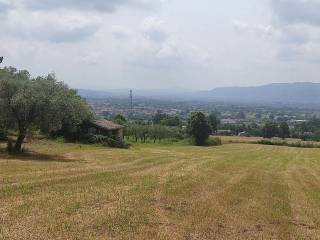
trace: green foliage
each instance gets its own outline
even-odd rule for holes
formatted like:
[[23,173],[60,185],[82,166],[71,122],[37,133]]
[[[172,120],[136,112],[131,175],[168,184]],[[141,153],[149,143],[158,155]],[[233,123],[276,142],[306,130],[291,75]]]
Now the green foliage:
[[217,137],[211,137],[213,138],[208,138],[208,139],[205,144],[207,146],[218,146],[222,145],[222,141],[221,138]]
[[179,126],[181,123],[181,121],[179,117],[177,116],[168,116],[167,118],[162,120],[161,123],[162,125],[174,127],[175,126]]
[[125,148],[125,149],[129,148],[129,145],[122,141],[119,141],[111,137],[102,135],[92,135],[88,138],[88,142],[92,144],[101,144],[105,146],[117,148]]
[[168,115],[163,113],[159,111],[152,117],[153,124],[160,124],[162,120],[166,118],[167,116]]
[[211,113],[208,118],[208,121],[213,132],[216,132],[218,129],[219,124],[220,126],[220,121],[216,113]]
[[113,120],[113,122],[114,122],[121,125],[126,125],[127,121],[127,120],[123,115],[119,114],[115,116]]
[[7,131],[6,127],[2,125],[2,127],[0,124],[0,141],[4,141],[7,140]]
[[286,122],[282,122],[280,125],[279,130],[279,137],[283,139],[291,137],[290,136],[290,130],[288,124]]
[[177,116],[172,116],[164,113],[158,112],[152,117],[152,120],[153,124],[158,125],[170,126],[173,127],[181,125],[181,121],[179,117]]
[[284,140],[274,139],[276,140],[267,139],[263,139],[261,140],[256,142],[257,144],[281,146],[293,147],[302,148],[320,148],[320,145],[316,143],[303,141],[289,141],[289,142]]
[[292,130],[292,136],[296,138],[300,138],[304,140],[320,141],[320,119],[318,118],[313,118],[308,121],[296,124]]
[[132,137],[133,137],[136,142],[139,140],[142,142],[146,142],[147,140],[151,140],[154,142],[159,141],[159,142],[164,139],[168,139],[173,138],[179,139],[183,138],[182,134],[177,128],[160,125],[134,124],[132,124],[128,126],[127,131],[127,136]]
[[276,123],[272,122],[269,122],[265,124],[262,130],[263,137],[266,138],[272,138],[277,136],[278,134],[278,125]]
[[88,106],[82,98],[77,95],[76,91],[71,89],[62,82],[58,82],[53,74],[49,74],[44,77],[31,78],[30,74],[26,70],[19,71],[13,68],[0,69],[0,103],[1,115],[5,122],[10,123],[19,133],[14,149],[17,152],[21,151],[23,141],[27,134],[28,130],[32,127],[40,128],[43,132],[47,133],[61,129],[62,125],[66,123],[70,126],[74,127],[82,123],[83,120],[91,118],[91,113]]
[[246,132],[249,136],[262,136],[262,128],[257,124],[253,122],[248,122],[250,123],[243,124],[245,123],[225,124],[220,125],[219,129],[222,130],[226,130],[230,131],[230,134],[228,135],[237,135],[242,132]]
[[315,131],[313,134],[311,134],[313,135],[308,138],[314,141],[320,141],[320,130]]
[[63,137],[65,140],[70,141],[87,141],[88,137],[88,130],[91,125],[91,123],[90,119],[85,119],[79,124],[75,124],[71,122],[67,121],[63,121],[62,124],[61,128],[57,131],[52,131],[50,132],[50,136],[54,138]]
[[194,144],[200,146],[205,145],[205,144],[208,139],[211,132],[212,131],[208,122],[208,117],[207,119],[206,115],[201,112],[196,112],[191,114],[190,118],[188,119],[187,132],[188,136],[192,138],[194,142]]

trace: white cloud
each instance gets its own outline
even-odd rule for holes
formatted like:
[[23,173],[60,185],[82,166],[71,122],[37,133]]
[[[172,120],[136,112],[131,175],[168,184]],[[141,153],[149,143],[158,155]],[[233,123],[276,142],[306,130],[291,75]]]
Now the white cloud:
[[132,37],[135,33],[127,28],[123,27],[124,26],[115,25],[111,27],[113,36],[117,38],[118,39],[127,39]]
[[114,12],[118,7],[125,6],[133,6],[139,8],[148,9],[152,9],[161,6],[163,1],[159,0],[155,0],[151,1],[147,0],[40,0],[42,1],[36,0],[16,0],[19,4],[27,8],[34,10],[42,10],[51,11],[59,9],[64,9],[84,11],[112,12]]
[[12,7],[9,2],[4,1],[0,1],[0,14],[4,14],[11,9],[12,9]]
[[98,16],[94,16],[84,13],[81,14],[76,12],[63,10],[54,12],[32,11],[28,11],[24,9],[17,8],[8,12],[2,22],[2,29],[7,32],[5,34],[10,36],[23,39],[26,41],[31,41],[35,40],[57,42],[57,43],[66,42],[75,42],[82,41],[94,35],[101,25],[101,20]]
[[301,23],[320,26],[320,17],[319,13],[320,5],[320,0],[271,0],[271,6],[273,10],[274,14],[281,23],[290,25],[293,24],[297,24]]
[[269,36],[273,34],[274,32],[274,30],[272,26],[270,25],[254,24],[250,24],[239,20],[233,20],[232,23],[234,30],[239,33],[254,33],[258,35],[259,36]]
[[[122,26],[113,27],[114,37],[119,38],[119,34],[122,39],[126,40],[126,43],[122,43],[119,50],[126,51],[122,54],[127,57],[124,59],[126,64],[144,67],[159,68],[163,69],[168,68],[170,69],[175,67],[178,69],[181,67],[196,64],[203,65],[207,64],[208,59],[210,59],[209,54],[192,44],[179,37],[177,34],[169,32],[166,28],[166,22],[157,17],[148,17],[142,21],[141,26],[134,32]],[[128,47],[126,49],[122,48],[124,44]]]
[[320,30],[320,17],[319,13],[320,9],[320,2],[317,0],[271,0],[271,6],[274,18],[275,26],[281,34],[280,40],[281,44],[279,54],[280,59],[294,61],[308,61],[313,62],[320,58],[319,50]]
[[268,25],[267,26],[261,25],[257,25],[253,27],[253,30],[260,36],[269,36],[273,34],[275,30],[274,30],[272,26]]
[[244,32],[248,31],[250,27],[247,23],[237,20],[233,20],[232,23],[233,26],[236,31],[241,33]]
[[142,32],[146,35],[144,36],[150,40],[158,42],[162,42],[166,40],[168,36],[168,34],[164,28],[165,22],[159,18],[157,17],[147,17],[143,22],[141,26]]
[[54,70],[59,78],[76,87],[89,88],[119,88],[123,87],[150,88],[162,87],[167,88],[178,86],[183,87],[208,88],[224,85],[258,84],[277,81],[308,80],[318,80],[316,73],[320,54],[319,48],[320,32],[318,18],[313,9],[319,9],[315,0],[245,0],[241,1],[227,0],[223,1],[215,0],[188,1],[180,0],[57,0],[0,0],[0,27],[5,34],[0,34],[0,55],[5,55],[5,64],[30,69],[33,74],[43,74]]

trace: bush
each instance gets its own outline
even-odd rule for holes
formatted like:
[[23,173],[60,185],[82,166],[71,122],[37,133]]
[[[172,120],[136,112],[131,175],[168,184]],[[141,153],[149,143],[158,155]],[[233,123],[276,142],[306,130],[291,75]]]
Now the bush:
[[295,141],[289,142],[282,140],[272,140],[265,139],[255,142],[258,144],[268,145],[283,146],[291,147],[308,148],[320,148],[320,145],[316,143],[311,142]]
[[124,148],[126,149],[130,147],[131,146],[122,141],[117,139],[115,139],[111,137],[100,135],[91,135],[88,139],[88,143],[93,144],[101,144],[104,146],[112,147],[117,148]]
[[222,141],[221,138],[217,137],[212,137],[214,138],[210,138],[206,141],[205,145],[208,146],[218,146],[222,145]]
[[89,142],[87,143],[94,144],[101,144],[106,142],[108,138],[108,137],[101,135],[89,135],[87,141]]
[[286,141],[280,140],[273,140],[267,139],[263,139],[256,142],[259,144],[268,145],[286,146],[288,143]]
[[103,144],[103,146],[106,146],[116,148],[121,148],[126,149],[130,148],[130,145],[122,141],[118,141],[111,138],[109,138],[108,141]]
[[204,114],[201,112],[196,112],[191,114],[190,118],[188,120],[187,128],[187,132],[188,136],[192,138],[194,141],[194,145],[201,146],[205,146],[207,142],[212,131],[210,126],[208,122],[208,117]]

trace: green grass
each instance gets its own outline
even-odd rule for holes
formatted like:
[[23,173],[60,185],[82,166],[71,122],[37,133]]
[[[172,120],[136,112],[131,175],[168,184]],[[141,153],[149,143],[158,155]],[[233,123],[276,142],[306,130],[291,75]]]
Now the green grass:
[[0,152],[0,239],[234,239],[320,239],[320,149],[295,148],[239,143],[231,143],[215,147],[195,147],[182,144],[138,144],[127,150],[75,144],[66,144],[48,141],[43,141],[27,145],[32,154],[17,156],[8,156]]

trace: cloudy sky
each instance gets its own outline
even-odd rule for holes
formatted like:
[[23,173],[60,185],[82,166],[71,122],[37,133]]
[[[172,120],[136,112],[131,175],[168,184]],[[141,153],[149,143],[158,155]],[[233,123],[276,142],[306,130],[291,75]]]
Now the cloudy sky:
[[197,0],[20,0],[0,0],[0,54],[5,56],[5,65],[11,65],[21,69],[27,69],[34,75],[41,75],[54,71],[58,78],[76,88],[101,89],[133,88],[138,89],[209,89],[220,86],[249,85],[258,85],[274,82],[320,81],[320,0]]

